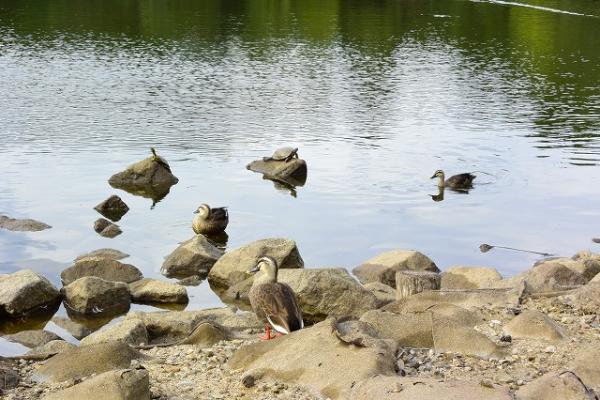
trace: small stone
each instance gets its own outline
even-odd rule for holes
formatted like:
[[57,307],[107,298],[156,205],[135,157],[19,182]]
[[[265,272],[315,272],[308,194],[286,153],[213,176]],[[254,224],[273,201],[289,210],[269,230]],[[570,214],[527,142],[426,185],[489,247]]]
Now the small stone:
[[556,347],[552,345],[547,347],[544,350],[545,353],[555,353],[556,351]]
[[495,387],[493,385],[493,382],[489,379],[483,379],[480,381],[480,385],[486,387],[491,388]]
[[504,334],[500,337],[500,341],[503,342],[511,343],[512,341],[512,336],[510,335]]

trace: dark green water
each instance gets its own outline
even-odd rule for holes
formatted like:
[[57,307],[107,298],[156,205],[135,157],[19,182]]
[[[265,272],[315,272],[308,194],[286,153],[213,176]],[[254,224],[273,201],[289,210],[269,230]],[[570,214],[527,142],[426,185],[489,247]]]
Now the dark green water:
[[[477,246],[483,242],[570,255],[579,249],[595,246],[589,239],[599,235],[600,141],[600,5],[598,1],[532,1],[528,3],[459,1],[22,1],[0,0],[0,213],[45,221],[54,227],[38,234],[0,231],[0,274],[31,267],[58,284],[60,273],[76,255],[101,247],[114,247],[132,255],[127,261],[141,268],[146,276],[158,277],[163,258],[191,234],[192,211],[202,202],[230,206],[229,248],[264,237],[285,236],[296,240],[308,267],[343,266],[350,269],[375,254],[393,248],[413,248],[428,254],[443,269],[455,264],[492,266],[509,276],[532,265],[536,256],[498,251],[480,254]],[[148,155],[152,145],[167,159],[181,182],[151,210],[152,201],[110,188],[107,182],[109,175]],[[309,166],[308,182],[297,190],[297,198],[244,169],[246,164],[285,144],[297,145]],[[99,237],[91,228],[98,214],[91,208],[114,192],[120,195],[132,209],[119,223],[124,233],[113,240]],[[479,170],[476,187],[468,195],[446,192],[442,202],[431,201],[438,188],[428,178],[440,167],[450,173]],[[192,309],[221,304],[205,283],[190,290]],[[0,340],[0,355],[24,350]],[[68,335],[51,323],[46,328]]]

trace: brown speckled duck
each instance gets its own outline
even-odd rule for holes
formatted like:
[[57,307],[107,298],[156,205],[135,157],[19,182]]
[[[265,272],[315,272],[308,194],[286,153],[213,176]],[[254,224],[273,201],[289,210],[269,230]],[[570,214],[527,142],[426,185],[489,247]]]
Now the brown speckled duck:
[[[304,327],[301,310],[298,304],[295,294],[290,286],[284,283],[277,282],[278,264],[272,257],[260,257],[256,266],[247,272],[252,273],[261,272],[255,278],[251,289],[249,293],[249,299],[254,312],[257,316],[265,325],[265,336],[259,337],[264,340],[270,340],[277,336],[290,333]],[[271,335],[271,328],[276,331],[275,337]]]
[[196,234],[217,234],[223,232],[227,227],[229,220],[227,207],[211,208],[206,204],[202,204],[194,213],[198,214],[193,218],[192,228]]
[[447,179],[445,179],[445,173],[441,170],[437,170],[430,179],[439,178],[438,187],[442,188],[446,187],[457,190],[464,190],[472,188],[472,183],[476,176],[470,173],[463,173],[454,175]]

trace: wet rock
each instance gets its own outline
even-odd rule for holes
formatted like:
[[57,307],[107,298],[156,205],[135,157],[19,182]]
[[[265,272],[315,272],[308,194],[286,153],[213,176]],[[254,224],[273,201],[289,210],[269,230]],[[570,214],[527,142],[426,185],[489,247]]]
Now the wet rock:
[[115,222],[120,220],[129,210],[129,208],[125,202],[117,195],[112,195],[107,199],[102,202],[93,208],[105,217]]
[[60,301],[60,295],[57,289],[44,277],[33,271],[27,269],[18,271],[12,274],[4,275],[0,275],[0,317],[3,312],[13,317],[21,316],[33,312],[38,311],[44,307],[51,308]]
[[123,189],[128,191],[132,191],[138,189],[144,190],[144,189],[169,187],[177,183],[178,179],[163,165],[153,157],[150,157],[129,166],[123,171],[113,175],[109,179],[109,184],[114,187]]
[[65,306],[78,313],[83,314],[106,315],[115,315],[127,312],[130,306],[131,296],[127,284],[120,282],[114,282],[95,277],[83,277],[64,287],[61,290],[65,299]]
[[577,375],[570,371],[566,371],[561,373],[549,373],[527,384],[517,391],[518,400],[591,400],[596,398],[593,393],[581,380]]
[[247,279],[245,272],[249,269],[256,265],[259,258],[263,256],[269,256],[275,259],[279,265],[280,273],[283,269],[294,268],[303,268],[304,264],[295,242],[287,239],[277,238],[259,240],[225,253],[214,265],[210,271],[208,277],[210,285],[217,290],[225,290],[232,285]]
[[290,178],[298,180],[306,180],[307,170],[307,166],[305,160],[296,158],[288,161],[289,162],[281,161],[273,161],[256,160],[248,164],[246,168],[254,172],[262,173],[267,177],[273,179],[288,179]]
[[196,275],[201,277],[205,277],[219,258],[223,255],[223,251],[219,249],[212,244],[202,235],[196,235],[191,239],[184,242],[175,249],[165,260],[161,268],[161,273],[167,277],[184,278]]
[[509,400],[513,399],[508,389],[495,385],[491,387],[485,387],[474,382],[451,380],[440,381],[439,379],[418,377],[419,378],[403,378],[391,376],[381,376],[359,382],[354,386],[346,398],[354,400],[370,400],[374,399],[383,400],[438,400],[442,399],[453,400],[465,399],[474,400]]
[[92,333],[92,330],[84,325],[65,317],[55,316],[51,319],[53,323],[70,333],[76,339],[80,340]]
[[90,259],[101,259],[120,260],[129,257],[129,255],[118,250],[113,249],[109,248],[104,248],[96,250],[83,254],[77,257],[74,261],[76,263],[83,260]]
[[107,328],[97,331],[86,337],[81,342],[82,346],[113,341],[119,341],[134,346],[148,343],[148,334],[145,325],[142,320],[133,318],[131,319],[126,319],[115,325],[109,326]]
[[118,261],[109,259],[87,258],[78,261],[70,267],[64,270],[61,274],[61,278],[63,285],[67,285],[82,277],[97,277],[108,281],[129,283],[137,281],[143,278],[142,272],[134,266],[129,264],[125,264]]
[[335,334],[331,319],[270,341],[248,344],[236,351],[228,363],[231,368],[244,370],[256,379],[269,378],[290,383],[300,383],[314,387],[324,395],[332,399],[344,398],[343,393],[349,391],[355,383],[378,375],[395,375],[395,359],[392,353],[382,352],[375,348],[350,345],[340,341]]
[[132,360],[145,358],[144,356],[126,344],[121,342],[109,342],[83,346],[58,354],[39,366],[34,375],[34,379],[38,381],[44,381],[59,382],[76,379],[82,379],[97,374],[116,369],[128,368]]
[[539,339],[554,342],[565,339],[565,335],[562,328],[553,320],[546,315],[536,310],[525,310],[508,323],[504,328],[504,332],[513,338],[520,339]]
[[119,226],[103,218],[99,218],[101,219],[96,220],[94,224],[94,230],[101,236],[109,238],[113,238],[117,236],[122,233],[122,232]]
[[65,341],[61,339],[62,340],[52,340],[46,343],[36,347],[32,349],[25,354],[28,356],[35,356],[42,357],[46,356],[49,357],[52,355],[75,349],[77,346],[71,343]]
[[145,278],[129,284],[129,286],[133,301],[139,303],[187,303],[189,299],[185,287],[179,285],[153,279]]
[[405,270],[422,271],[439,272],[439,270],[433,261],[423,254],[419,252],[411,250],[395,250],[383,253],[368,260],[361,265],[353,269],[353,272],[363,284],[371,282],[381,282],[396,289],[395,275],[397,271]]
[[562,296],[558,297],[558,301],[571,306],[583,312],[595,314],[600,307],[600,282],[591,282],[586,285],[570,292]]
[[151,396],[150,392],[149,373],[144,369],[123,369],[121,370],[109,371],[93,377],[78,384],[45,397],[44,400],[91,400],[100,399],[123,400],[150,400]]
[[366,284],[365,283],[364,288],[370,291],[375,297],[377,301],[377,305],[376,308],[379,308],[396,300],[396,290],[388,285],[378,282],[370,282]]
[[16,333],[2,336],[7,340],[17,343],[21,344],[27,347],[32,348],[43,345],[51,341],[58,340],[63,340],[62,338],[53,332],[42,330],[27,330]]
[[468,267],[456,266],[448,269],[442,274],[441,281],[441,289],[468,289],[487,288],[492,287],[494,283],[499,281],[503,278],[496,269],[484,267]]
[[14,219],[0,214],[0,228],[6,229],[12,231],[25,231],[29,232],[40,231],[51,228],[51,226],[41,222],[35,220],[29,219]]

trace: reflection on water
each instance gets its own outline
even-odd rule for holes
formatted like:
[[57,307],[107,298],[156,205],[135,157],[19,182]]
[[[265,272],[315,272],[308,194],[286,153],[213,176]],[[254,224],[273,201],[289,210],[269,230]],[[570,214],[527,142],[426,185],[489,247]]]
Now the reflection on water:
[[[379,252],[393,248],[414,248],[430,255],[442,269],[455,264],[492,266],[509,275],[530,266],[537,256],[511,252],[478,252],[481,242],[500,243],[570,255],[596,237],[600,214],[592,199],[598,198],[600,149],[600,5],[597,1],[527,0],[534,8],[504,2],[319,0],[282,2],[216,0],[167,2],[155,0],[58,1],[0,1],[0,110],[2,174],[0,181],[0,212],[12,217],[35,218],[54,226],[50,230],[34,233],[0,232],[0,274],[28,267],[41,272],[59,286],[58,273],[79,254],[109,246],[127,252],[146,277],[158,277],[163,258],[192,235],[190,210],[203,202],[229,205],[228,249],[261,238],[282,236],[295,239],[308,266],[342,265],[350,269]],[[107,179],[125,166],[146,157],[151,146],[158,148],[180,181],[166,192],[146,194],[153,202],[107,184]],[[297,144],[312,173],[307,185],[273,182],[292,196],[282,196],[244,168],[247,163],[286,145]],[[119,222],[123,233],[111,241],[94,234],[89,223],[98,217],[92,207],[112,194],[119,194],[131,209]],[[431,195],[430,173],[438,168],[489,172],[467,196],[449,191]],[[204,281],[188,287],[191,308],[217,306],[221,302]],[[156,307],[136,305],[132,308],[150,310]]]

